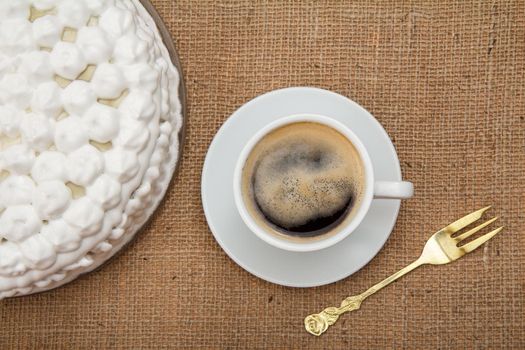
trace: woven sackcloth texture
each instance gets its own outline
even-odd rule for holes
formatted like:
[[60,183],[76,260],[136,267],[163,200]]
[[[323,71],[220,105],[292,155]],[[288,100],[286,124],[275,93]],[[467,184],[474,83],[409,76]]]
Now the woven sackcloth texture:
[[[0,302],[0,349],[69,349],[142,348],[234,349],[290,348],[303,349],[525,349],[525,107],[525,1],[511,1],[294,1],[158,0],[153,2],[170,30],[180,55],[188,92],[187,138],[179,174],[168,191],[166,200],[138,240],[103,269],[52,292]],[[367,108],[384,126],[397,148],[404,177],[415,183],[416,197],[403,202],[397,225],[383,249],[366,267],[345,280],[319,288],[299,289],[283,287],[262,281],[239,268],[220,248],[207,227],[200,199],[200,178],[206,151],[216,131],[234,110],[251,98],[273,89],[298,85],[323,87],[345,95]],[[429,235],[455,218],[492,203],[491,215],[498,215],[506,229],[482,248],[451,265],[422,267],[367,300],[359,311],[346,315],[319,339],[303,331],[303,317],[361,291],[414,260]]]

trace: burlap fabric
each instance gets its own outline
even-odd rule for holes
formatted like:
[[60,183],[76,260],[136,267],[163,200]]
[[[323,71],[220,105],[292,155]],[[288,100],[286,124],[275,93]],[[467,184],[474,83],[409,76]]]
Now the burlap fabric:
[[[449,2],[432,1],[416,4],[410,2],[272,1],[154,1],[175,39],[180,54],[188,90],[189,119],[187,139],[180,171],[158,213],[136,242],[102,270],[52,292],[0,302],[0,349],[24,348],[215,348],[436,349],[472,349],[525,348],[525,281],[523,267],[525,257],[525,5],[523,1]],[[212,137],[228,116],[245,101],[272,89],[298,85],[317,86],[345,94],[368,109],[387,129],[399,153],[404,177],[415,182],[416,197],[403,203],[398,223],[386,245],[372,262],[348,279],[321,288],[295,289],[269,284],[247,273],[227,257],[214,240],[206,224],[200,200],[200,176],[205,154]],[[483,248],[453,264],[421,268],[367,300],[360,311],[347,315],[319,339],[304,332],[303,317],[364,289],[412,261],[432,232],[454,219],[488,204],[495,205],[491,214],[499,215],[507,229]]]

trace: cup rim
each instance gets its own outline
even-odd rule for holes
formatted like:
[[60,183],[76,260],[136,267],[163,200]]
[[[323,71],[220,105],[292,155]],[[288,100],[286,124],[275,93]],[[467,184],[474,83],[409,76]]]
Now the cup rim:
[[[254,234],[267,243],[275,247],[289,251],[300,252],[306,252],[324,249],[336,244],[355,231],[364,218],[370,207],[373,197],[373,190],[374,176],[372,163],[367,150],[356,134],[348,127],[342,123],[325,115],[309,113],[301,113],[281,117],[266,125],[255,133],[248,141],[243,148],[237,160],[234,172],[233,180],[234,198],[237,209],[243,221]],[[365,184],[363,199],[353,219],[342,228],[335,234],[319,241],[303,243],[289,241],[276,237],[257,224],[247,208],[242,195],[242,173],[246,160],[253,149],[262,138],[275,129],[291,124],[301,122],[312,122],[321,124],[335,129],[348,139],[355,147],[363,163]]]

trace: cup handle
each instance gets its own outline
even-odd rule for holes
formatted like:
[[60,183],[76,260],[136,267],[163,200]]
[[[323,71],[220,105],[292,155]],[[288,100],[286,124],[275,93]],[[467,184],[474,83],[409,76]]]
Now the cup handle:
[[374,198],[381,199],[406,199],[412,197],[414,193],[414,187],[412,183],[407,181],[376,181],[374,184]]

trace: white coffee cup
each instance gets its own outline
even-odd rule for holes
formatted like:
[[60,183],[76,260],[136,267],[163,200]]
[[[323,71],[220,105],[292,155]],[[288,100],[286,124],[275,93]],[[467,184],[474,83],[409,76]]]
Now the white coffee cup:
[[[359,225],[367,213],[374,198],[391,199],[405,199],[413,196],[413,183],[404,181],[376,181],[374,172],[369,154],[362,142],[348,127],[338,121],[324,115],[300,114],[281,118],[269,124],[260,130],[249,140],[240,154],[234,172],[233,185],[235,202],[240,215],[250,230],[265,242],[275,247],[291,251],[304,252],[324,249],[337,243],[352,233]],[[312,122],[325,125],[334,129],[343,135],[353,144],[361,159],[364,170],[364,194],[351,220],[338,226],[336,233],[315,241],[307,240],[289,240],[285,238],[281,238],[272,233],[265,227],[261,226],[248,210],[242,191],[242,179],[243,169],[248,157],[256,144],[270,132],[286,125],[300,122]]]

